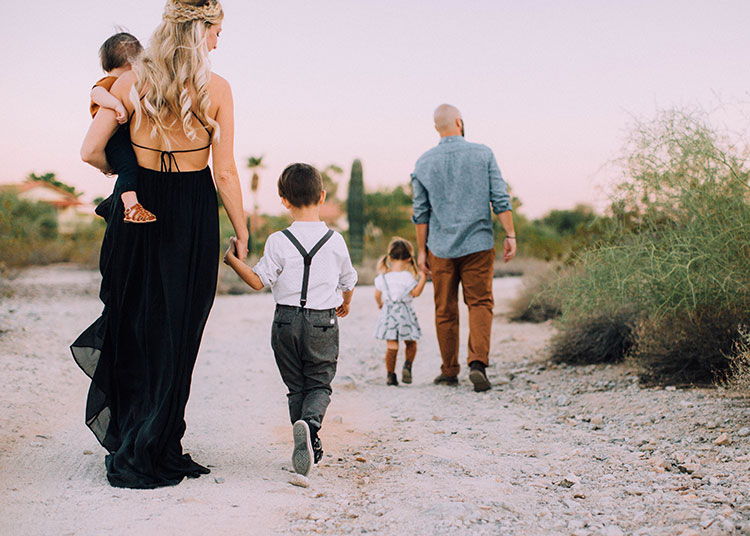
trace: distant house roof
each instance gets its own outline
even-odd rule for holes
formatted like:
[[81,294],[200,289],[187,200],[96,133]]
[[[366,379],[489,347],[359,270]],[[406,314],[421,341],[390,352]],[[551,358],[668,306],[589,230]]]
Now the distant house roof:
[[43,181],[26,181],[26,182],[15,184],[6,184],[0,185],[0,191],[8,191],[15,192],[21,199],[45,203],[61,209],[71,207],[83,205],[83,203],[73,194],[63,189]]

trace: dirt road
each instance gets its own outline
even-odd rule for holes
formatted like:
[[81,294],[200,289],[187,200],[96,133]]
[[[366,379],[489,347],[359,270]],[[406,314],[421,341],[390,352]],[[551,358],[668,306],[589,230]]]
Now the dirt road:
[[0,535],[340,534],[603,535],[750,534],[750,400],[715,390],[642,389],[629,367],[554,368],[545,365],[545,348],[553,329],[550,325],[508,324],[501,315],[520,284],[516,278],[496,279],[496,309],[490,375],[495,387],[488,393],[474,394],[463,370],[458,388],[431,385],[439,367],[430,286],[415,305],[424,331],[414,368],[415,384],[395,388],[384,385],[383,345],[371,337],[377,315],[372,287],[357,288],[351,315],[341,322],[341,357],[334,393],[322,434],[326,456],[302,488],[289,471],[291,431],[287,418],[284,386],[278,377],[268,339],[273,301],[269,294],[218,297],[212,312],[193,379],[184,446],[198,462],[211,466],[212,474],[168,489],[137,491],[109,488],[104,474],[103,451],[82,421],[88,380],[73,363],[67,346],[99,313],[98,274],[59,266],[28,270],[12,282],[14,296],[0,300],[0,370],[5,388],[0,392]]

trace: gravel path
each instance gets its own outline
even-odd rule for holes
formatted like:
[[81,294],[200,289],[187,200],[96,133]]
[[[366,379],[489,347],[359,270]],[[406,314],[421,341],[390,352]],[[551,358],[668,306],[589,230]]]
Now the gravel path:
[[718,390],[642,389],[628,366],[552,367],[545,365],[545,348],[553,329],[550,325],[508,324],[502,315],[520,283],[515,277],[495,280],[497,312],[489,373],[495,387],[487,393],[474,394],[463,370],[459,387],[437,387],[430,382],[439,369],[430,286],[415,305],[425,334],[414,367],[415,384],[395,388],[384,386],[383,345],[371,337],[377,315],[372,287],[357,288],[351,315],[341,322],[341,357],[333,398],[322,433],[326,456],[306,481],[289,472],[291,429],[287,419],[284,387],[275,368],[269,342],[272,299],[269,294],[218,297],[214,306],[194,375],[184,446],[198,462],[210,465],[213,474],[169,488],[150,491],[115,490],[106,484],[102,449],[82,422],[88,380],[72,361],[67,346],[99,313],[98,274],[62,265],[28,270],[10,283],[15,294],[0,301],[0,373],[5,382],[0,401],[0,535],[219,534],[321,534],[621,535],[750,534],[750,398]]

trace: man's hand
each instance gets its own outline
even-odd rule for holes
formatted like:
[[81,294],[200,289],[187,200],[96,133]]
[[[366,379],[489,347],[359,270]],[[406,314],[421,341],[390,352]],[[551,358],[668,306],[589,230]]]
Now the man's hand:
[[418,266],[419,270],[427,276],[431,276],[431,271],[429,266],[427,253],[424,249],[418,252]]
[[515,257],[516,251],[516,241],[515,237],[511,238],[507,236],[504,241],[503,248],[503,259],[506,264],[508,262]]
[[350,303],[348,302],[344,302],[336,309],[336,313],[338,317],[342,318],[348,315],[350,307]]

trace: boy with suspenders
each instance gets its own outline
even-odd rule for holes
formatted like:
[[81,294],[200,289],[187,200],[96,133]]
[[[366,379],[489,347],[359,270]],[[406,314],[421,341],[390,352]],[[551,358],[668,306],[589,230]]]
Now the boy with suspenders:
[[283,204],[290,212],[294,221],[288,229],[271,234],[266,242],[263,257],[252,269],[235,256],[235,237],[223,260],[254,290],[271,287],[276,304],[271,337],[271,344],[282,379],[287,387],[290,418],[293,425],[294,450],[291,458],[296,473],[307,475],[324,454],[318,435],[332,390],[330,385],[336,371],[339,342],[338,317],[347,316],[357,278],[343,237],[326,226],[319,218],[320,207],[325,199],[321,176],[315,168],[306,164],[292,164],[284,170],[278,182],[278,190]]

